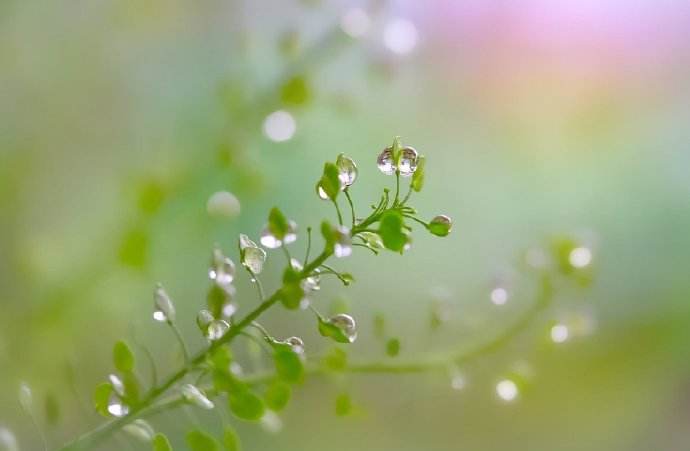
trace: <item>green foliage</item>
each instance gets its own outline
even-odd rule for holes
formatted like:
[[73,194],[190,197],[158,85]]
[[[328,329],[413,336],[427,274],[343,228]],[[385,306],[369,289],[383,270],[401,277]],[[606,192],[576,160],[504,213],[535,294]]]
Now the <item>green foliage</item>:
[[289,345],[282,344],[274,345],[274,359],[277,375],[286,382],[293,383],[297,383],[302,381],[304,374],[304,365],[299,355],[293,351]]
[[281,211],[276,207],[275,207],[270,210],[268,220],[268,229],[273,236],[280,240],[284,239],[289,230],[289,224],[287,219]]
[[296,75],[289,79],[281,88],[281,99],[284,104],[299,106],[307,104],[310,100],[311,94],[308,82],[304,76],[300,75]]
[[277,412],[283,410],[287,405],[291,397],[292,390],[289,384],[278,379],[268,385],[265,395],[266,406],[272,410]]
[[110,397],[113,392],[112,386],[108,383],[101,383],[95,388],[93,396],[93,404],[97,412],[101,415],[105,417],[109,417],[110,415],[108,411],[108,404]]
[[223,307],[226,302],[227,298],[227,294],[221,287],[214,283],[209,289],[207,295],[207,305],[209,310],[215,318],[221,317]]
[[238,418],[249,421],[258,421],[263,415],[265,410],[265,406],[261,398],[254,393],[250,389],[246,388],[230,392],[228,396],[228,403],[230,409]]
[[152,441],[152,451],[172,451],[173,449],[170,443],[165,435],[161,433],[157,433],[154,437]]
[[402,252],[408,241],[408,236],[404,228],[403,218],[400,212],[393,210],[388,210],[381,218],[378,232],[382,239],[384,246],[388,249],[397,252]]
[[211,436],[200,430],[193,430],[187,434],[186,439],[188,445],[191,451],[221,451],[220,445],[216,439]]
[[53,393],[49,392],[45,398],[45,414],[46,420],[49,425],[55,425],[59,422],[60,418],[60,407],[58,401],[56,397]]
[[149,233],[142,227],[135,226],[125,232],[124,236],[122,237],[118,252],[118,256],[121,263],[127,266],[139,269],[144,268],[148,262],[149,240]]
[[351,415],[353,407],[352,402],[350,395],[346,393],[342,393],[337,396],[335,402],[335,411],[336,415],[341,417]]
[[416,192],[420,192],[423,188],[425,177],[425,169],[426,157],[422,155],[418,159],[417,168],[412,177],[411,184],[411,188]]
[[344,343],[348,344],[352,342],[351,341],[347,334],[340,328],[324,319],[320,317],[318,319],[318,329],[320,334],[325,337],[328,337],[339,343]]
[[283,276],[283,286],[281,290],[281,301],[286,308],[293,310],[299,308],[300,303],[304,296],[304,291],[301,285],[301,273],[289,265],[285,270]]
[[225,451],[241,451],[241,446],[239,438],[235,430],[228,426],[226,426],[223,433],[223,444],[225,448]]
[[119,341],[114,345],[113,354],[113,360],[115,368],[119,371],[124,372],[130,372],[134,369],[134,365],[135,359],[133,354],[131,350],[127,344],[123,341]]
[[341,185],[338,168],[335,163],[327,162],[324,166],[322,177],[317,184],[317,193],[320,188],[324,192],[329,199],[335,201],[341,189]]
[[390,357],[395,357],[399,355],[400,351],[401,343],[400,345],[400,340],[396,338],[392,338],[387,341],[386,346],[386,354]]
[[342,371],[347,368],[347,354],[342,348],[334,347],[323,359],[323,364],[326,369],[333,371]]

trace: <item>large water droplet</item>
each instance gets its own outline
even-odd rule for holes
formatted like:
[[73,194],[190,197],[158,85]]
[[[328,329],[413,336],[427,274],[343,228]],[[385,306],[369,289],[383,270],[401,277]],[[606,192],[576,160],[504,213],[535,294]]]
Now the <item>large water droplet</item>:
[[264,263],[266,259],[266,252],[244,234],[240,234],[239,241],[241,256],[241,263],[254,274],[260,274],[263,268]]
[[225,191],[220,191],[211,195],[208,200],[206,205],[208,214],[213,217],[225,217],[229,218],[236,217],[240,212],[240,203],[236,196],[229,192]]
[[358,170],[356,165],[354,161],[350,158],[344,155],[345,154],[340,154],[336,161],[336,165],[338,169],[339,173],[338,177],[339,177],[343,189],[350,186],[354,183],[356,179],[358,174]]
[[129,434],[134,437],[142,441],[147,443],[152,441],[155,435],[155,431],[151,425],[144,420],[140,419],[135,419],[132,423],[125,425],[122,429]]
[[215,248],[212,254],[211,265],[209,269],[209,278],[214,281],[221,287],[226,287],[230,285],[234,279],[235,273],[235,265],[230,258],[226,257],[219,248]]
[[412,176],[417,168],[418,160],[418,153],[414,148],[410,147],[404,147],[401,152],[399,164],[398,166],[401,176],[406,177]]
[[428,225],[428,230],[433,234],[437,236],[443,237],[447,236],[450,232],[452,227],[452,222],[451,218],[446,215],[437,215],[432,219]]
[[214,408],[214,404],[200,389],[195,386],[191,384],[186,384],[181,387],[181,391],[184,398],[189,402],[203,409],[210,410]]
[[393,156],[393,152],[392,147],[387,147],[381,152],[377,158],[377,165],[379,170],[383,173],[387,175],[391,175],[395,173],[396,169],[394,162]]
[[224,320],[214,320],[208,325],[206,333],[206,338],[211,341],[215,341],[223,337],[230,327],[229,323]]
[[153,316],[154,320],[161,322],[171,321],[169,322],[175,321],[175,309],[173,303],[161,284],[158,284],[154,290],[154,309]]
[[118,396],[123,397],[125,396],[125,388],[124,384],[120,378],[120,377],[114,374],[109,374],[108,378],[113,389]]
[[305,351],[305,346],[303,340],[299,337],[294,336],[287,339],[283,342],[291,347],[292,351],[299,355],[303,355]]
[[129,408],[114,392],[110,396],[107,409],[110,414],[116,417],[121,417],[126,416],[129,412]]
[[347,227],[340,225],[336,227],[335,232],[334,255],[339,258],[346,257],[352,254],[352,245],[350,231]]
[[206,310],[202,310],[197,313],[196,322],[198,327],[204,335],[206,335],[208,327],[215,319],[213,315],[210,311]]
[[4,427],[0,427],[0,450],[5,451],[19,451],[19,446],[14,433],[10,430]]
[[329,320],[329,322],[339,328],[345,335],[351,343],[355,341],[357,337],[356,323],[353,317],[347,314],[342,313],[332,316]]
[[383,249],[383,244],[381,236],[376,233],[372,232],[368,232],[364,231],[366,232],[361,232],[357,234],[368,246],[374,249]]

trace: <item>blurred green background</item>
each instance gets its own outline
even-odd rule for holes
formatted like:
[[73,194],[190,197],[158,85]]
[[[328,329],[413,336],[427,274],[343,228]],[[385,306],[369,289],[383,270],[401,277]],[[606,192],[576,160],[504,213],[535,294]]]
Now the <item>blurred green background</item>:
[[[454,219],[454,233],[442,240],[418,230],[412,249],[403,257],[389,253],[375,257],[363,250],[337,264],[358,278],[350,289],[328,280],[314,303],[327,312],[332,301],[344,295],[361,327],[360,338],[349,348],[351,360],[385,359],[383,345],[372,336],[372,318],[377,311],[386,315],[388,331],[402,340],[402,360],[480,342],[499,333],[532,304],[530,281],[517,264],[524,250],[548,244],[550,237],[567,235],[593,250],[591,286],[557,290],[553,307],[500,351],[477,358],[464,367],[465,388],[454,391],[444,375],[357,375],[343,379],[312,378],[301,388],[283,416],[283,430],[272,434],[255,425],[236,422],[246,450],[622,450],[686,450],[690,441],[690,95],[690,8],[683,2],[634,1],[414,2],[179,0],[32,1],[3,0],[0,5],[0,424],[14,432],[23,450],[41,449],[41,442],[16,399],[22,380],[33,388],[38,419],[53,448],[102,421],[89,409],[92,388],[109,374],[112,343],[120,337],[150,347],[164,374],[178,361],[170,332],[150,319],[153,284],[163,282],[176,303],[182,331],[196,350],[203,345],[192,319],[205,302],[206,268],[213,243],[233,251],[239,232],[256,239],[269,209],[276,204],[303,229],[334,213],[313,191],[324,162],[344,151],[359,163],[360,177],[352,192],[361,213],[393,182],[378,172],[374,158],[396,135],[428,156],[426,189],[413,198],[425,218],[444,212]],[[278,336],[301,335],[315,356],[327,348],[308,314],[274,309],[263,322]],[[221,427],[218,415],[176,411],[151,420],[183,450],[183,435],[198,422],[215,432]],[[493,386],[516,366],[530,368],[530,384],[513,403],[500,401]],[[557,345],[548,339],[552,321],[574,316],[587,319],[591,332]],[[241,214],[229,218],[209,215],[205,206],[210,194],[230,190],[241,201]],[[440,299],[448,302],[450,319],[438,331],[429,330],[430,306]],[[333,399],[344,390],[350,393],[360,412],[347,418],[336,418]],[[283,262],[281,254],[271,252],[263,284],[275,289]],[[149,449],[122,434],[99,450]],[[257,303],[252,285],[238,281],[242,313]],[[57,399],[61,416],[55,425],[43,419],[44,397]],[[496,307],[488,297],[497,280],[508,287],[508,303]],[[281,110],[295,121],[294,135],[289,123],[264,121],[270,113]]]

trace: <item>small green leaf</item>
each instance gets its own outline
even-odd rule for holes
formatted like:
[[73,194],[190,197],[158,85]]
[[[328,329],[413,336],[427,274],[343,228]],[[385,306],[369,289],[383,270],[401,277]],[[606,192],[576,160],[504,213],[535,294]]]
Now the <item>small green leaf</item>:
[[226,426],[224,430],[223,437],[223,443],[226,451],[240,451],[241,447],[239,437],[235,431],[230,426]]
[[93,395],[93,403],[96,411],[100,414],[105,417],[110,417],[108,410],[108,405],[109,399],[113,391],[111,384],[107,383],[100,383],[96,388]]
[[213,283],[209,290],[207,294],[207,301],[208,309],[212,314],[216,318],[220,318],[222,313],[223,306],[224,306],[227,300],[227,294],[217,283]]
[[135,361],[134,356],[131,350],[127,344],[123,341],[119,341],[115,343],[113,351],[113,357],[114,365],[117,370],[121,372],[130,372],[133,370]]
[[347,366],[347,353],[343,350],[339,348],[334,348],[323,358],[323,363],[326,368],[333,371],[343,371]]
[[392,338],[387,341],[386,346],[386,354],[391,357],[395,357],[399,355],[400,349],[400,340],[396,338]]
[[244,384],[237,383],[228,394],[228,401],[230,410],[239,418],[249,421],[258,421],[263,415],[265,411],[265,407],[262,399],[255,394]]
[[265,394],[265,400],[267,407],[276,412],[280,411],[286,407],[291,397],[291,389],[290,385],[279,380],[274,380],[268,387]]
[[403,218],[399,212],[394,210],[388,210],[381,218],[379,228],[379,233],[386,248],[396,252],[402,252],[406,243],[408,242],[408,237],[406,231],[405,233]]
[[118,256],[121,263],[132,268],[142,269],[147,265],[149,254],[149,234],[144,228],[136,226],[126,231],[120,242],[118,250]]
[[141,211],[147,214],[154,214],[159,210],[165,199],[166,195],[166,188],[161,181],[152,178],[140,184],[138,195],[138,206]]
[[211,354],[207,358],[207,363],[214,369],[218,371],[224,372],[228,372],[230,364],[232,361],[232,354],[230,348],[227,346],[219,346],[213,350]]
[[295,353],[289,345],[280,344],[275,346],[274,357],[277,375],[286,382],[293,383],[297,383],[302,381],[304,373],[304,365],[299,355]]
[[289,105],[303,105],[309,102],[311,94],[307,81],[304,76],[296,75],[289,79],[281,88],[281,99],[284,104]]
[[211,436],[202,431],[198,430],[193,430],[187,434],[186,440],[189,447],[191,451],[220,451],[220,444]]
[[271,234],[279,240],[283,240],[285,236],[289,230],[289,224],[287,219],[280,210],[276,206],[270,210],[268,220],[268,228]]
[[157,433],[154,437],[152,441],[152,447],[153,451],[172,451],[173,449],[169,441],[165,435],[161,433]]
[[317,192],[319,188],[327,195],[325,196],[334,201],[341,190],[341,181],[339,177],[339,171],[337,166],[333,163],[327,162],[324,166],[323,174],[317,185]]
[[418,158],[417,167],[412,177],[411,186],[414,191],[419,192],[422,190],[424,183],[424,175],[425,163],[426,159],[424,155],[422,155]]
[[283,286],[281,289],[281,301],[286,308],[293,310],[299,308],[300,303],[304,296],[304,291],[300,284],[301,280],[301,273],[293,268],[292,266],[288,266],[283,275]]
[[351,341],[347,334],[340,328],[324,319],[318,318],[318,330],[322,336],[330,338],[337,342],[349,344]]
[[138,402],[140,395],[140,385],[138,380],[133,372],[126,372],[122,374],[122,381],[124,386],[125,394],[125,400],[130,404],[135,404]]
[[326,251],[333,252],[334,245],[336,240],[335,232],[333,227],[328,221],[323,221],[321,224],[321,232],[325,242],[324,249]]
[[401,153],[403,147],[402,144],[400,136],[396,136],[391,146],[391,148],[393,156],[394,165],[397,169],[399,166]]
[[335,411],[336,415],[341,417],[349,415],[352,411],[352,402],[350,396],[346,393],[342,393],[336,397],[335,404]]
[[381,313],[376,313],[373,319],[374,327],[374,335],[378,338],[383,338],[385,335],[385,316]]
[[57,399],[53,393],[48,393],[45,398],[45,414],[48,424],[53,425],[57,424],[60,418],[60,409],[59,404]]

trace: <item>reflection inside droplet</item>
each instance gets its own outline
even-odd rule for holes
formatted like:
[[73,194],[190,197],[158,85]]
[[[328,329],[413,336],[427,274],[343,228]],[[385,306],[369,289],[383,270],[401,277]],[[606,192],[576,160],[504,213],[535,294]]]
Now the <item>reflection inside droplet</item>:
[[590,249],[586,247],[576,247],[570,252],[569,257],[569,261],[572,266],[576,268],[582,268],[587,266],[591,263],[592,259],[592,254]]
[[505,288],[497,287],[492,290],[490,294],[490,299],[493,304],[498,305],[503,305],[507,303],[508,297],[508,292]]
[[569,330],[567,326],[563,324],[557,324],[552,327],[550,332],[551,338],[554,343],[562,343],[566,341],[569,337]]

